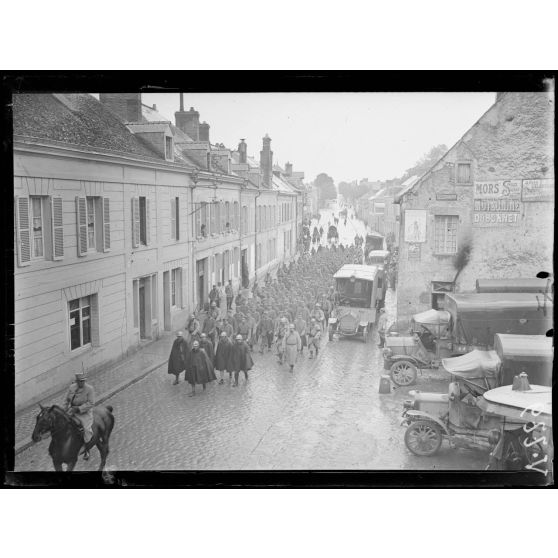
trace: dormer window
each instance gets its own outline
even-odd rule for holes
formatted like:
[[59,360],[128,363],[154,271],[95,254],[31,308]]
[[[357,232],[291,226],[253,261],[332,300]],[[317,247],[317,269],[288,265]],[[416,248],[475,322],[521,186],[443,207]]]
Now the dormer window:
[[165,136],[165,158],[172,161],[173,159],[173,138],[168,136]]

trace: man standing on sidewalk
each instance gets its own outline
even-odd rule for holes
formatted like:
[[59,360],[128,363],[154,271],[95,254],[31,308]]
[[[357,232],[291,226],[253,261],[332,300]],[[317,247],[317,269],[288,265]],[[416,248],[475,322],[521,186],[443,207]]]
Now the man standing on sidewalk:
[[175,375],[175,380],[173,385],[179,384],[179,376],[185,369],[185,360],[189,349],[181,331],[176,332],[176,338],[173,343],[168,363],[168,373]]
[[384,308],[380,308],[380,316],[377,327],[378,327],[379,341],[378,347],[382,348],[385,344],[385,340],[387,328],[388,317],[386,313]]

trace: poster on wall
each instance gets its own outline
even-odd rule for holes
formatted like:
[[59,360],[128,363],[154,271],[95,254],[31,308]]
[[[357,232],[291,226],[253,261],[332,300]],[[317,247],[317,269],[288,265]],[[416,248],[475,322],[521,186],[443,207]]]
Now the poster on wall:
[[416,261],[420,260],[421,254],[421,245],[417,243],[410,243],[408,246],[408,251],[407,249],[408,256],[408,260],[415,261]]
[[496,181],[480,181],[474,183],[473,206],[473,226],[480,227],[495,227],[518,226],[520,222],[521,211],[522,207],[521,198],[521,180],[498,180]]
[[552,201],[554,200],[554,179],[534,179],[530,180],[523,180],[522,187],[522,201],[529,202]]
[[427,210],[405,210],[405,242],[422,243],[426,242],[426,228]]

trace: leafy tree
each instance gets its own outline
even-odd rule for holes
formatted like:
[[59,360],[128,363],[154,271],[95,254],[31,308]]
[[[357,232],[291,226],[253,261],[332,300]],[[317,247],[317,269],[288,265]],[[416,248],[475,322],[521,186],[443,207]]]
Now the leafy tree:
[[320,208],[325,207],[325,201],[331,199],[336,199],[337,195],[333,178],[325,173],[320,173],[314,181],[314,185],[318,191],[318,200]]
[[444,144],[439,144],[441,145],[434,146],[417,161],[414,166],[406,170],[404,174],[400,180],[404,181],[414,175],[420,176],[430,169],[448,150],[447,146]]

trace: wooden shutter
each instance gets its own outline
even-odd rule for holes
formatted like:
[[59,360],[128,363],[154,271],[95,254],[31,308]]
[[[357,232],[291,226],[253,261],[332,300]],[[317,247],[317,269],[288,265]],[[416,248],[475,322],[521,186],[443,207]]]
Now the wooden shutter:
[[87,253],[88,244],[87,223],[87,202],[85,197],[76,196],[76,215],[78,242],[77,241],[78,256],[85,256]]
[[170,200],[171,204],[170,205],[170,210],[171,214],[170,219],[170,228],[171,226],[170,237],[172,239],[176,239],[176,198],[171,196]]
[[179,202],[180,204],[180,199],[178,196],[176,199],[176,208],[175,212],[176,228],[175,227],[176,235],[176,240],[180,240],[180,209]]
[[31,243],[29,198],[25,197],[16,197],[16,218],[17,222],[16,226],[18,251],[18,263],[20,267],[30,265],[31,259]]
[[52,233],[52,242],[53,246],[52,248],[53,260],[62,260],[64,256],[64,245],[63,216],[63,203],[61,197],[51,197],[51,211]]
[[132,245],[135,249],[139,246],[140,230],[139,205],[139,198],[133,197],[131,200],[131,214],[132,236]]
[[202,206],[199,202],[194,204],[195,214],[195,225],[196,229],[195,232],[195,236],[201,236],[201,216]]
[[102,214],[103,218],[102,222],[103,236],[103,251],[106,252],[110,251],[111,243],[110,213],[110,198],[102,198]]
[[151,223],[150,216],[150,200],[147,196],[145,199],[145,226],[146,236],[145,241],[146,239],[146,245],[150,244]]

